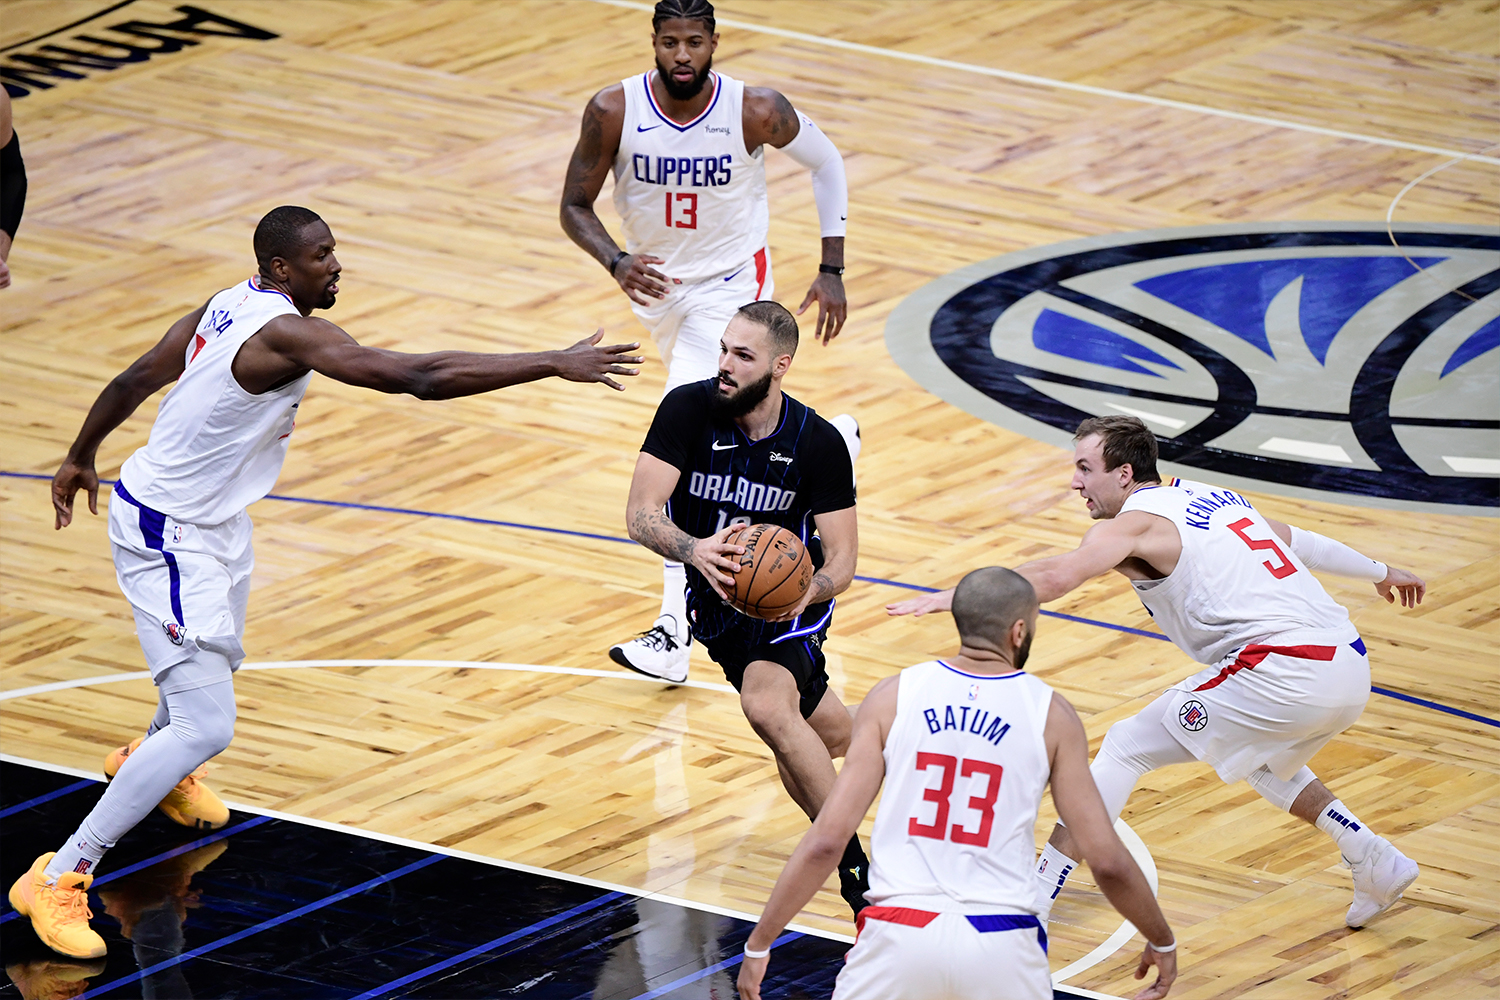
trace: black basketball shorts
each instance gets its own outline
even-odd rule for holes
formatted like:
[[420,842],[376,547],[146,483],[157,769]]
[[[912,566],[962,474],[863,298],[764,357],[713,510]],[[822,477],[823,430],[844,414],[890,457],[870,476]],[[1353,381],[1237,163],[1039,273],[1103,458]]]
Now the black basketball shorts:
[[804,719],[809,718],[817,708],[828,688],[829,681],[822,646],[827,637],[827,622],[817,632],[777,643],[755,638],[745,630],[731,629],[703,643],[711,658],[721,666],[726,678],[738,692],[742,689],[745,669],[751,662],[768,661],[781,665],[795,678],[800,697],[800,710]]

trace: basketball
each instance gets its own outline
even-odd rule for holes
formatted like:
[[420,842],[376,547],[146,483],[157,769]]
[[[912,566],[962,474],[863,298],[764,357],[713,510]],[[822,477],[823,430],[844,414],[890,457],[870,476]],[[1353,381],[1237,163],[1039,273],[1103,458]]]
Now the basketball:
[[763,619],[772,619],[796,606],[809,587],[813,573],[812,563],[801,540],[791,530],[771,524],[754,524],[726,536],[726,542],[745,546],[746,551],[741,557],[741,568],[735,576],[735,586],[726,590],[730,605],[745,615]]

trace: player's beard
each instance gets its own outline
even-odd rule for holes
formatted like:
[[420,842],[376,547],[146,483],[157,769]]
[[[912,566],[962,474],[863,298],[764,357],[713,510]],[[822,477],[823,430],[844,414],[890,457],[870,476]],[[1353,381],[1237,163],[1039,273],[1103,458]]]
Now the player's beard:
[[698,95],[706,84],[709,72],[712,67],[712,56],[699,73],[686,85],[676,84],[671,75],[671,68],[663,66],[658,56],[657,65],[659,76],[664,88],[672,99],[680,101],[690,100]]
[[1016,650],[1014,660],[1014,665],[1017,670],[1023,669],[1029,657],[1029,653],[1032,645],[1033,633],[1029,631],[1020,646]]
[[[736,391],[726,394],[716,388],[711,398],[711,410],[714,416],[733,420],[748,414],[768,397],[772,379],[770,368],[762,376],[753,382],[739,387]],[[720,379],[725,376],[721,372]]]

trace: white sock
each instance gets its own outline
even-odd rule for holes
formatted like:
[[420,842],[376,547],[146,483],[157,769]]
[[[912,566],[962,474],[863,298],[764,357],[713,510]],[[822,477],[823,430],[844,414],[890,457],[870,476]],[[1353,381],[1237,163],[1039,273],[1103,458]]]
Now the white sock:
[[1325,808],[1316,821],[1317,828],[1330,836],[1337,844],[1344,859],[1353,865],[1364,861],[1379,841],[1379,837],[1371,831],[1340,801],[1336,799]]
[[689,631],[685,600],[686,577],[684,565],[678,562],[666,561],[664,565],[663,576],[664,581],[662,606],[658,621],[663,617],[671,617],[674,622],[675,637],[681,645],[688,641]]
[[81,874],[93,874],[104,854],[112,844],[102,844],[97,836],[89,831],[87,819],[46,865],[44,874],[49,884],[54,884],[61,875],[70,872],[77,872]]
[[1047,921],[1051,909],[1067,878],[1077,866],[1077,861],[1068,857],[1049,843],[1045,846],[1039,859],[1035,873],[1038,881],[1036,901],[1037,915],[1043,922]]

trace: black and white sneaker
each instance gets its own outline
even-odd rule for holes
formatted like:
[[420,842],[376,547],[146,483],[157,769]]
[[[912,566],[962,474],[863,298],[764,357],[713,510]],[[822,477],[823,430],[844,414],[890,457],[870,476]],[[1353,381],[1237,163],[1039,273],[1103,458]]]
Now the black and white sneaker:
[[673,683],[682,683],[688,679],[691,639],[689,635],[679,633],[674,615],[662,615],[651,628],[634,639],[612,646],[608,655],[615,663],[641,674]]

